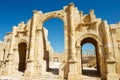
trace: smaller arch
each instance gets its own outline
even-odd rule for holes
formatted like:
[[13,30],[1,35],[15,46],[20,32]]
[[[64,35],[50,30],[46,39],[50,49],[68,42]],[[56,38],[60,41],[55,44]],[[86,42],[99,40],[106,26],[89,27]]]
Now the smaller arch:
[[[98,62],[97,62],[97,65],[98,67],[97,67],[97,70],[99,72],[100,76],[103,75],[103,72],[104,70],[103,69],[106,69],[106,66],[105,66],[106,64],[104,63],[104,57],[103,56],[104,53],[102,53],[103,50],[101,46],[102,45],[102,39],[98,36],[94,34],[85,34],[79,37],[79,39],[76,40],[76,45],[75,45],[77,49],[78,47],[81,48],[83,44],[85,44],[86,42],[92,43],[96,47],[95,49],[96,49],[96,57]],[[82,53],[77,51],[78,53]],[[81,58],[81,56],[79,58]],[[91,39],[91,40],[88,39]],[[103,68],[103,67],[105,67]],[[87,40],[88,40],[88,41]],[[92,40],[92,41],[91,41]],[[104,66],[103,65],[104,65]]]
[[84,38],[81,43],[81,46],[85,44],[86,43],[90,43],[94,45],[98,44],[98,42],[94,39],[90,37],[86,37],[88,38]]
[[28,46],[28,41],[24,39],[20,39],[18,42],[19,45],[19,43],[23,43],[23,42],[27,44]]
[[91,38],[97,41],[97,42],[100,46],[102,44],[102,40],[97,36],[94,34],[85,34],[81,36],[80,37],[76,42],[76,47],[79,47],[83,39],[87,38]]
[[24,72],[26,68],[26,58],[27,48],[27,44],[24,42],[22,42],[18,44],[18,49],[19,61],[19,65],[18,70],[22,72]]
[[17,48],[17,46],[21,43],[26,43],[28,49],[28,45],[29,45],[27,40],[23,39],[21,39],[16,43],[15,48]]

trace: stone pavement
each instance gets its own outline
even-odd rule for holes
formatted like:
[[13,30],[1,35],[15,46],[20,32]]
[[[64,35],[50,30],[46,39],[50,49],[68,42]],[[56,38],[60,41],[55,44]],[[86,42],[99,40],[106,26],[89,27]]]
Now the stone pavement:
[[[22,72],[16,71],[18,72],[13,72],[15,73],[10,76],[2,76],[1,75],[0,80],[60,80],[62,79],[59,79],[58,70],[59,64],[61,63],[56,62],[51,65],[53,66],[50,66],[51,69],[43,75],[39,77],[32,77],[34,78],[30,77],[24,77]],[[100,78],[97,72],[94,68],[84,68],[83,73],[82,80],[100,80]]]

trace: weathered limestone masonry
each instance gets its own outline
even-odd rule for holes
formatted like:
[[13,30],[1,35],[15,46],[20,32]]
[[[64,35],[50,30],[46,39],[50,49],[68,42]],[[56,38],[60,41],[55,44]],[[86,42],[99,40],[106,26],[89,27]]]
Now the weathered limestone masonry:
[[[5,51],[4,48],[4,44],[1,40],[0,42],[0,66],[1,68],[3,61],[4,63],[4,54],[5,56],[4,51]],[[0,72],[0,74],[1,74],[1,73]]]
[[[81,49],[82,45],[88,42],[93,44],[95,46],[96,50],[97,58],[98,62],[97,67],[99,71],[101,76],[100,76],[102,80],[106,79],[107,80],[119,80],[120,76],[120,27],[120,23],[114,24],[108,24],[107,21],[103,21],[99,18],[96,18],[95,13],[94,15],[94,10],[90,10],[89,14],[84,15],[82,11],[78,12],[80,11],[73,5],[75,4],[68,4],[70,5],[64,7],[63,10],[60,10],[47,13],[43,13],[40,11],[33,11],[33,16],[25,25],[23,21],[17,26],[13,26],[13,30],[4,37],[4,42],[0,42],[0,75],[10,75],[17,71],[20,71],[24,73],[24,76],[31,77],[36,77],[44,75],[49,69],[49,62],[54,60],[54,52],[47,38],[48,34],[48,32],[43,26],[44,22],[49,19],[52,18],[60,18],[64,23],[64,52],[59,70],[59,76],[60,80],[66,79],[69,80],[82,80],[82,68],[81,63],[82,65],[81,58]],[[55,56],[58,57],[60,56]]]

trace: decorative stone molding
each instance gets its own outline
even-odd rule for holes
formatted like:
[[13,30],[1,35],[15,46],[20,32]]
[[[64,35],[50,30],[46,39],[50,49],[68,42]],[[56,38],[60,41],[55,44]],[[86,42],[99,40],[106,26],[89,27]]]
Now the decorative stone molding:
[[99,67],[100,68],[101,80],[105,79],[106,80],[119,80],[117,76],[120,76],[120,54],[119,56],[120,50],[120,46],[119,42],[120,42],[119,38],[120,32],[120,21],[118,24],[112,25],[111,26],[107,24],[107,21],[102,21],[102,19],[96,17],[94,10],[90,10],[90,13],[85,15],[84,16],[83,11],[79,12],[78,8],[72,3],[67,6],[64,7],[63,10],[53,11],[54,12],[43,13],[40,11],[34,10],[32,19],[30,19],[25,25],[22,21],[17,27],[13,25],[13,30],[11,33],[7,33],[4,39],[5,58],[4,62],[5,62],[3,69],[2,67],[3,73],[4,75],[8,75],[13,74],[13,67],[16,67],[13,63],[14,54],[17,54],[18,46],[19,44],[23,42],[27,44],[27,53],[26,51],[27,57],[27,61],[25,61],[27,66],[25,72],[24,71],[24,76],[29,77],[41,77],[43,74],[46,75],[45,73],[50,73],[46,71],[49,70],[49,65],[55,62],[52,62],[54,58],[54,52],[47,38],[48,36],[48,32],[44,27],[43,25],[46,20],[53,18],[57,18],[61,19],[64,23],[64,45],[65,47],[64,52],[61,58],[62,58],[61,65],[60,65],[58,78],[61,80],[65,79],[70,80],[83,80],[82,73],[81,50],[83,44],[88,43],[86,42],[91,43],[95,46],[97,54]]

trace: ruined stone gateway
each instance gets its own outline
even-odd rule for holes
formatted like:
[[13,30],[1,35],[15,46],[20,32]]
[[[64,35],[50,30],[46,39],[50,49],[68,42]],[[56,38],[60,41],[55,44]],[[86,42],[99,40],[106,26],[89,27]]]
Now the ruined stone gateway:
[[[107,24],[107,21],[103,21],[99,18],[96,18],[95,13],[94,15],[94,10],[90,10],[90,14],[83,15],[83,12],[78,10],[74,5],[75,4],[68,4],[70,5],[64,7],[63,10],[53,11],[54,12],[43,13],[39,11],[34,10],[33,12],[33,16],[25,25],[22,21],[18,26],[13,26],[13,28],[12,32],[6,34],[4,38],[4,42],[0,42],[0,75],[2,76],[6,76],[11,75],[15,72],[18,71],[23,72],[24,77],[41,77],[46,74],[49,70],[49,66],[54,60],[54,52],[47,38],[48,34],[48,32],[43,26],[44,22],[49,19],[52,18],[60,18],[64,23],[64,54],[62,54],[62,60],[60,60],[61,64],[60,64],[58,72],[59,72],[58,77],[58,78],[53,80],[65,80],[63,79],[70,80],[83,80],[82,77],[81,47],[86,43],[91,43],[95,46],[97,61],[97,69],[100,74],[100,79],[103,80],[119,80],[120,76],[120,27],[120,23],[116,24]],[[55,58],[59,58],[59,56]]]

